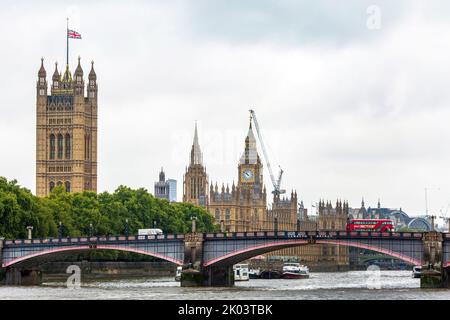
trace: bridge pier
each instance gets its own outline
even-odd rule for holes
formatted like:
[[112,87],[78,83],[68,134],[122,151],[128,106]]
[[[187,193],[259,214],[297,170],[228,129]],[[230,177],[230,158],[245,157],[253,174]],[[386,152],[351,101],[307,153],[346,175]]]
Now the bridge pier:
[[450,288],[450,267],[446,267],[448,268],[444,268],[442,272],[442,283],[444,288]]
[[3,283],[6,276],[6,272],[5,268],[2,268],[3,260],[3,245],[4,239],[2,238],[0,238],[0,283]]
[[203,286],[211,286],[230,287],[234,286],[234,275],[233,266],[213,267],[208,267],[203,270],[204,277],[204,281]]
[[424,265],[422,266],[421,281],[421,288],[442,288],[448,286],[448,270],[442,267],[442,254],[443,236],[441,232],[431,231],[432,232],[425,233],[423,239],[424,248],[423,253],[423,257]]
[[232,266],[221,266],[203,267],[203,235],[201,234],[192,233],[185,236],[185,246],[184,263],[182,268],[181,283],[182,287],[220,286],[230,287],[234,285],[234,274]]
[[2,269],[3,259],[3,248],[4,238],[0,238],[0,270]]
[[203,238],[202,234],[193,232],[185,235],[184,246],[184,262],[182,267],[181,282],[181,287],[191,287],[202,286],[204,282],[205,276],[202,267],[203,245]]
[[16,268],[7,268],[5,273],[5,277],[4,281],[5,285],[24,286],[33,286],[42,284],[42,275],[41,271],[37,270],[23,270]]

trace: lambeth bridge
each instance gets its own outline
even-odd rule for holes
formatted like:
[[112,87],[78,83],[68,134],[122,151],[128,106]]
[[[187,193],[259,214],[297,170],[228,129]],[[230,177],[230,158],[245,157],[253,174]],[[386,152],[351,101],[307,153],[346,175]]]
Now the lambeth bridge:
[[[366,232],[327,231],[307,232],[277,231],[273,232],[200,233],[176,234],[165,234],[150,236],[117,236],[35,239],[21,240],[0,240],[0,271],[8,284],[26,284],[26,277],[33,279],[39,263],[55,260],[63,254],[89,250],[115,250],[138,253],[169,261],[182,267],[181,286],[230,286],[234,285],[233,265],[250,258],[279,249],[316,244],[347,246],[366,249],[388,255],[404,261],[409,264],[422,266],[421,287],[448,287],[450,263],[450,233],[429,232],[425,233],[393,232],[386,233]],[[30,282],[36,285],[36,280]]]

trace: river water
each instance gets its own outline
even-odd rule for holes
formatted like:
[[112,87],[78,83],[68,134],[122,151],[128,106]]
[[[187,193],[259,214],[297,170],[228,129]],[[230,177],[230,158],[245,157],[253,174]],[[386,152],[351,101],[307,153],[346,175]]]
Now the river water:
[[67,288],[64,283],[46,283],[41,286],[29,287],[18,287],[6,286],[0,287],[0,299],[95,299],[174,299],[178,300],[199,299],[257,299],[264,300],[279,299],[283,300],[292,299],[348,299],[352,300],[361,299],[377,299],[390,300],[403,299],[407,300],[416,299],[450,299],[450,289],[420,289],[420,280],[411,278],[411,271],[379,271],[375,272],[359,271],[349,271],[351,272],[328,273],[311,273],[310,279],[277,279],[272,280],[258,279],[242,282],[237,282],[234,288],[181,288],[179,282],[175,282],[172,278],[150,278],[127,280],[93,281],[81,284],[80,289]]

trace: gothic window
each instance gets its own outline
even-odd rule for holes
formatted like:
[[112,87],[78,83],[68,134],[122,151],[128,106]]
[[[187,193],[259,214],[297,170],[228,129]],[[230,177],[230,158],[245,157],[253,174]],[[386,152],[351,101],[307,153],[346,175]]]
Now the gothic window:
[[63,155],[63,138],[62,134],[59,134],[57,140],[58,140],[57,143],[58,144],[57,149],[57,155],[58,159],[62,159]]
[[225,219],[228,221],[231,219],[230,210],[228,207],[226,210],[225,217]]
[[41,77],[40,80],[40,85],[45,85],[45,78]]
[[85,137],[85,160],[89,160],[90,158],[90,137],[91,136],[87,135]]
[[57,186],[62,186],[62,182],[60,181],[58,181],[57,184]]
[[56,135],[52,134],[50,136],[50,159],[55,159],[55,136]]
[[72,146],[71,142],[71,138],[70,134],[66,134],[65,139],[65,157],[66,159],[70,159],[71,157],[71,150]]
[[52,192],[55,186],[55,183],[54,182],[50,182],[49,186],[50,192]]
[[65,184],[65,188],[67,192],[71,192],[71,185],[69,181],[66,181]]
[[45,94],[45,90],[44,89],[40,89],[39,91],[39,95],[42,96],[46,95]]
[[54,87],[57,88],[59,87],[59,82],[57,81],[54,82]]
[[215,218],[218,222],[220,219],[220,213],[219,209],[215,209]]

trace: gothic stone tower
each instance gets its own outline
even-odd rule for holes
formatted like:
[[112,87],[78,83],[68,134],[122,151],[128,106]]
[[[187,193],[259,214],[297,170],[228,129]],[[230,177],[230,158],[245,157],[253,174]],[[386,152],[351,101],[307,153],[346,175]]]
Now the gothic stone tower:
[[206,171],[206,169],[203,165],[202,153],[200,148],[197,128],[197,124],[195,124],[195,128],[194,139],[191,151],[190,159],[190,163],[183,178],[183,202],[186,202],[207,207],[208,203],[208,177]]
[[57,63],[52,79],[51,92],[48,96],[48,85],[43,60],[38,74],[36,111],[37,116],[36,155],[36,196],[47,196],[55,186],[63,185],[70,192],[81,192],[87,190],[97,192],[97,78],[94,70],[93,63],[88,77],[87,92],[87,98],[84,94],[85,84],[79,58],[73,79],[68,64],[63,75],[59,74]]
[[[319,204],[318,230],[337,231],[345,231],[349,210],[349,206],[347,202],[341,203],[343,201],[337,200],[335,209],[333,208],[332,203],[328,201],[326,202],[320,200]],[[320,249],[321,253],[318,259],[323,267],[333,271],[348,268],[349,262],[349,251],[348,247],[342,246],[326,245],[322,245]]]
[[263,184],[263,167],[257,152],[256,141],[250,124],[249,130],[245,142],[245,149],[238,166],[238,184],[235,188],[234,182],[230,193],[229,187],[222,186],[221,193],[216,183],[215,189],[211,184],[210,191],[210,198],[208,210],[215,218],[217,223],[222,222],[226,230],[231,232],[254,231],[261,231],[264,229],[266,214],[266,190]]

